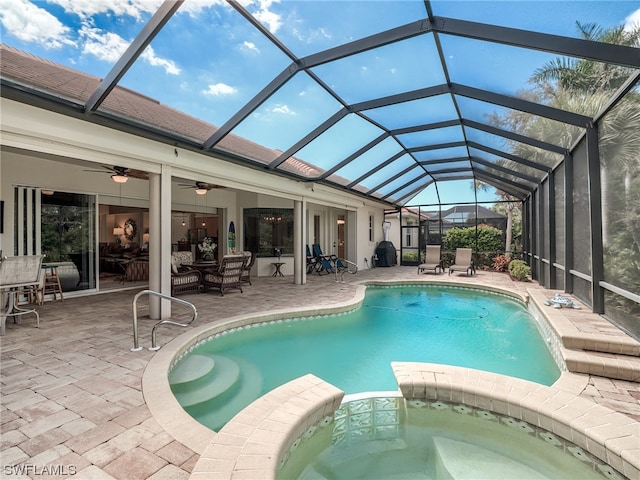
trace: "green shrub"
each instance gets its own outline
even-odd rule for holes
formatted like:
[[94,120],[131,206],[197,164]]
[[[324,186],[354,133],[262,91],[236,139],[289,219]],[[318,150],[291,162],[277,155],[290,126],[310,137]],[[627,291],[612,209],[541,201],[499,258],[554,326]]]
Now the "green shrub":
[[509,263],[509,272],[511,276],[517,280],[521,281],[525,281],[531,273],[531,268],[527,265],[525,261],[521,260],[514,260]]
[[444,237],[444,245],[446,249],[454,251],[457,248],[472,248],[480,252],[494,252],[503,251],[503,232],[497,228],[487,225],[482,224],[477,226],[477,240],[476,237],[476,227],[456,228],[449,229]]
[[417,251],[412,251],[406,252],[408,251],[403,251],[402,256],[402,261],[405,262],[419,262],[418,253]]

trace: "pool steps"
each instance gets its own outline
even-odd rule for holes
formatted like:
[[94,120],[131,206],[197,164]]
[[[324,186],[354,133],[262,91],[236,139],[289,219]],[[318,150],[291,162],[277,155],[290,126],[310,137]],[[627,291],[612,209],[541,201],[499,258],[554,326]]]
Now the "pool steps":
[[436,478],[441,479],[462,480],[483,478],[488,479],[502,479],[506,478],[519,479],[540,480],[547,479],[547,477],[525,465],[492,451],[472,444],[443,437],[434,437],[436,464]]
[[[569,309],[556,309],[543,304],[548,295],[541,291],[533,289],[528,289],[530,309],[536,310],[545,317],[547,323],[560,343],[561,353],[568,371],[581,374],[587,374],[635,382],[640,382],[640,343],[613,326],[609,325],[610,339],[603,341],[602,328],[598,332],[592,331],[592,326],[580,318],[585,314],[586,306],[579,310]],[[605,328],[608,323],[604,318],[602,322]]]
[[[401,437],[383,440],[369,440],[360,444],[353,444],[347,449],[332,448],[320,453],[312,466],[304,469],[298,480],[327,480],[334,477],[336,470],[340,472],[343,478],[366,478],[361,470],[362,462],[371,462],[370,457],[375,456],[377,465],[376,478],[407,480],[415,477],[403,470],[403,466],[415,463],[415,453]],[[496,452],[471,443],[437,436],[433,440],[434,444],[435,478],[453,480],[488,479],[513,479],[546,480],[549,478],[524,464]],[[424,463],[429,461],[424,457]]]
[[219,355],[210,356],[196,354],[186,357],[172,370],[169,376],[169,383],[174,394],[180,403],[187,412],[198,417],[203,424],[214,430],[218,430],[246,405],[252,402],[260,396],[262,388],[262,377],[258,369],[246,360]]

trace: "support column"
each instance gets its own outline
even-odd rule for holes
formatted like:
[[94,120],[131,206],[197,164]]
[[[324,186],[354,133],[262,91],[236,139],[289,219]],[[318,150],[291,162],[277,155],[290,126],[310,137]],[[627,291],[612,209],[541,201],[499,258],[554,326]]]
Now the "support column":
[[296,201],[294,203],[294,284],[299,285],[306,284],[306,253],[305,249],[306,241],[306,201]]
[[[171,174],[171,166],[162,165],[160,174],[150,174],[149,183],[149,198],[150,202],[149,217],[149,231],[150,235],[149,250],[149,286],[151,290],[170,295],[171,291]],[[149,300],[150,304],[150,319],[166,319],[171,317],[171,303],[167,300],[162,300],[157,297],[151,296]]]
[[604,289],[600,286],[600,282],[604,281],[603,244],[602,198],[600,169],[599,140],[597,124],[590,124],[586,130],[588,173],[589,197],[590,200],[591,268],[592,291],[593,309],[594,313],[604,313]]
[[555,200],[555,171],[550,171],[548,175],[548,202],[547,207],[548,217],[548,238],[549,250],[548,254],[549,264],[549,283],[548,287],[555,290],[557,285],[556,278],[557,271],[556,262],[556,223]]
[[565,219],[564,223],[565,235],[565,246],[564,244],[565,254],[564,287],[566,293],[573,293],[573,278],[571,271],[574,267],[574,257],[573,252],[574,234],[573,223],[574,225],[573,210],[573,194],[574,186],[573,178],[574,174],[573,169],[573,156],[566,154],[564,160],[564,164],[565,168],[564,173],[564,197]]

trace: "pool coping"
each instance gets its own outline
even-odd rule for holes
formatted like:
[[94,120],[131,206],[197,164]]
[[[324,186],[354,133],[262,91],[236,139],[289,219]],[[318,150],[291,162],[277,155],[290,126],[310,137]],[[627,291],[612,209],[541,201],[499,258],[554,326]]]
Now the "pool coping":
[[573,374],[563,373],[558,381],[549,387],[524,380],[474,369],[437,364],[410,362],[392,362],[392,367],[404,399],[440,400],[454,402],[480,408],[519,419],[544,429],[573,443],[610,465],[628,478],[640,478],[640,423],[627,416],[579,396]]
[[[434,285],[491,291],[513,297],[528,304],[533,297],[537,304],[541,298],[537,292],[529,290],[527,295],[499,287],[470,285],[465,283],[443,282],[422,280],[370,281],[361,282],[352,299],[326,307],[281,309],[262,314],[247,314],[231,317],[219,323],[198,326],[179,336],[156,353],[145,369],[142,380],[142,391],[148,407],[156,421],[174,438],[201,455],[208,454],[196,464],[191,478],[201,478],[206,471],[207,478],[255,478],[255,465],[261,464],[260,472],[273,471],[273,465],[278,465],[281,459],[276,457],[289,447],[281,442],[291,434],[271,434],[275,443],[270,448],[270,454],[252,459],[259,463],[248,462],[245,458],[240,465],[238,446],[247,442],[250,437],[235,433],[229,437],[221,437],[222,433],[227,434],[226,426],[217,433],[200,424],[181,408],[170,389],[167,374],[174,363],[195,344],[223,331],[241,328],[254,324],[304,316],[327,315],[346,312],[357,308],[362,304],[367,286]],[[498,377],[504,377],[508,386],[512,382],[523,382],[531,386],[512,389],[513,393],[507,398],[495,397],[493,401],[522,409],[519,398],[512,397],[517,391],[525,397],[534,398],[541,390],[551,389],[553,393],[550,398],[562,399],[572,406],[570,411],[590,420],[593,407],[604,416],[615,414],[612,418],[640,432],[640,423],[623,414],[619,413],[578,396],[588,383],[586,378],[564,373],[551,387],[486,372],[479,372]],[[575,422],[564,429],[579,428],[580,439],[591,439],[583,442],[586,450],[625,474],[623,468],[636,474],[640,472],[640,448],[628,450],[625,445],[619,445],[619,437],[611,438],[605,437],[606,443],[598,443],[602,436],[596,426]],[[303,417],[317,415],[317,403],[308,404],[308,393],[294,382],[294,390],[285,390],[285,397],[296,398],[304,412]],[[278,425],[279,429],[295,430],[308,423],[299,418],[292,424]],[[537,306],[553,329],[554,314],[549,318],[548,312],[558,312],[558,309],[542,309]],[[240,431],[254,428],[267,417],[252,415],[254,423],[252,427],[243,426]],[[460,388],[464,389],[465,374],[450,374],[449,380],[462,380]],[[436,365],[439,371],[459,370],[459,367]],[[530,411],[545,419],[545,413],[534,409],[540,405],[530,405]],[[586,436],[585,428],[594,428],[597,437]],[[228,438],[233,442],[224,449],[220,441]],[[563,356],[577,351],[561,347]],[[231,428],[236,428],[235,417],[227,425]],[[556,332],[562,345],[562,333],[555,328]],[[328,390],[331,385],[327,384],[317,388]],[[275,390],[260,398],[269,397]],[[270,444],[265,434],[263,440]],[[277,396],[283,393],[277,389]],[[582,409],[573,409],[574,405]],[[573,441],[569,432],[569,441]]]

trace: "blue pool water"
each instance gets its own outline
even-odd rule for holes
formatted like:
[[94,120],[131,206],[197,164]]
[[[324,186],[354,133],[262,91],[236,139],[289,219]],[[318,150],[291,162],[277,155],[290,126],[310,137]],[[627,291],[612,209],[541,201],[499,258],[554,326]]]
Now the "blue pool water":
[[203,370],[204,358],[212,359],[210,368],[204,373],[194,373],[189,363],[178,364],[170,374],[170,382],[178,400],[189,413],[209,427],[217,429],[246,405],[268,391],[304,374],[311,373],[343,390],[348,394],[366,391],[397,390],[397,385],[390,366],[391,361],[410,361],[439,363],[485,370],[550,385],[558,379],[560,372],[526,308],[514,299],[483,291],[441,286],[405,286],[401,287],[368,287],[363,307],[347,314],[256,326],[216,337],[198,346],[190,355],[196,358],[191,364]]

